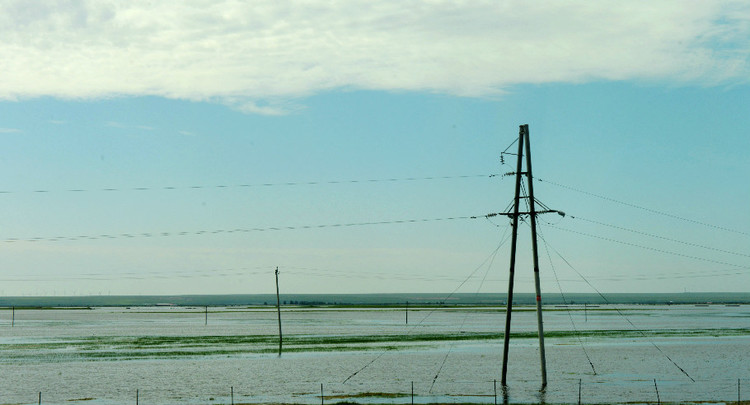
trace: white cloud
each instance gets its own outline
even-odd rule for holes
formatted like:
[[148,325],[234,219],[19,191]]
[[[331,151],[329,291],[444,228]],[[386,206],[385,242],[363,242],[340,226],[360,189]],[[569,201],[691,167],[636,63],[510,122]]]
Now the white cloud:
[[199,101],[218,101],[244,111],[278,115],[300,107],[293,100],[332,88],[422,91],[477,97],[495,96],[513,84],[607,80],[658,80],[705,85],[747,83],[750,76],[750,4],[746,1],[496,1],[379,1],[347,0],[328,2],[203,0],[169,1],[4,1],[0,8],[0,98],[12,100],[40,96],[71,98],[92,98],[128,95],[151,95]]
[[20,133],[21,131],[21,130],[14,128],[0,128],[0,133]]

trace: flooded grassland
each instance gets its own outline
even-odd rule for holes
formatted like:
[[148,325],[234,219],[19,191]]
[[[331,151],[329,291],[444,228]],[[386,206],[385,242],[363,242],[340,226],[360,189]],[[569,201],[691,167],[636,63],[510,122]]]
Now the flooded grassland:
[[506,401],[513,403],[578,403],[579,388],[583,403],[632,403],[697,401],[736,402],[744,384],[750,399],[750,306],[640,305],[636,306],[546,307],[544,317],[549,386],[541,392],[535,312],[524,306],[513,312],[507,391],[499,387],[505,309],[488,307],[410,308],[408,315],[403,309],[351,308],[286,308],[282,311],[283,353],[280,358],[276,310],[266,307],[202,307],[148,307],[72,309],[16,309],[13,320],[10,310],[0,310],[0,404],[36,404],[41,391],[44,404],[118,404],[135,402],[136,389],[141,403],[155,404],[260,403],[320,403],[322,383],[324,402],[411,403],[413,387],[415,403],[490,403]]

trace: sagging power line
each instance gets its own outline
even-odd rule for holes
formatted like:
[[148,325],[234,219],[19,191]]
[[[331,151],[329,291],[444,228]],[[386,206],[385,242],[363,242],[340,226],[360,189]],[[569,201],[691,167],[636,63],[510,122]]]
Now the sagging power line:
[[660,210],[650,208],[640,205],[628,202],[586,191],[549,180],[537,179],[538,181],[554,185],[558,187],[611,202],[663,216],[715,229],[728,232],[750,236],[749,232],[742,231],[725,227],[712,224],[705,222],[683,217]]
[[[642,329],[636,327],[636,326],[618,307],[613,305],[614,309],[631,327],[635,331],[648,340],[651,345],[680,371],[693,382],[697,381],[693,377],[688,374],[686,370],[679,365],[652,340],[648,339],[648,338]],[[542,237],[542,239],[546,246],[557,254],[560,259],[571,269],[591,288],[609,305],[612,305],[612,304],[600,290],[598,289],[564,257]]]
[[746,254],[737,252],[730,251],[713,247],[695,243],[680,240],[664,236],[641,231],[631,228],[610,224],[595,220],[585,218],[578,216],[569,215],[568,218],[575,219],[603,226],[628,232],[663,240],[677,243],[692,247],[696,247],[717,252],[740,256],[749,257],[750,259],[750,254]]
[[485,215],[461,216],[434,218],[408,219],[398,220],[345,223],[289,226],[224,229],[203,230],[189,231],[172,231],[152,232],[130,233],[108,234],[42,237],[42,236],[22,238],[7,238],[1,241],[6,243],[23,242],[53,242],[66,241],[89,240],[164,237],[227,234],[257,232],[277,231],[311,229],[366,226],[377,225],[408,224],[434,222],[462,220],[482,218],[494,216],[499,214],[487,214]]
[[[407,336],[417,330],[436,310],[442,306],[452,297],[489,261],[493,259],[499,250],[508,239],[503,238],[495,249],[484,259],[480,265],[473,269],[469,275],[461,281],[457,287],[453,291],[443,298],[439,304],[430,310],[426,316],[421,319],[417,324],[407,324],[408,328],[405,335]],[[342,382],[344,384],[372,365],[390,351],[393,350],[393,346],[389,346],[370,361],[363,366],[352,373]]]
[[[562,287],[560,278],[559,278],[551,257],[548,246],[540,228],[539,233],[540,239],[544,242],[546,254],[557,285],[572,327],[574,331],[577,340],[591,368],[594,375],[597,375],[596,369],[591,359],[573,319],[568,302]],[[585,305],[584,310],[585,312]]]
[[462,179],[477,178],[488,178],[497,177],[499,174],[477,174],[471,175],[431,176],[369,179],[331,180],[291,182],[261,183],[205,185],[173,186],[160,186],[120,187],[92,188],[87,189],[83,188],[59,189],[39,189],[26,191],[12,190],[0,190],[0,194],[9,194],[32,193],[36,194],[61,193],[121,192],[134,191],[138,192],[151,191],[201,190],[237,188],[259,188],[285,186],[335,185],[340,184],[374,183],[395,182],[404,182],[438,180]]
[[628,246],[679,257],[716,264],[724,265],[744,269],[750,269],[750,266],[746,265],[740,265],[718,260],[711,259],[692,255],[675,252],[650,246],[641,245],[636,243],[628,242],[589,233],[579,231],[547,224],[548,227],[579,235]]

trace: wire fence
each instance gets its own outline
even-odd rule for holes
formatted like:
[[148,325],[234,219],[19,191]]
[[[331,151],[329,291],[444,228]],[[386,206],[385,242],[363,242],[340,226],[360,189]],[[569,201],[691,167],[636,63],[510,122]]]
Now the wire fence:
[[230,386],[187,392],[175,387],[155,387],[143,388],[111,387],[96,396],[84,393],[41,391],[0,395],[1,403],[36,404],[68,404],[75,403],[100,404],[183,404],[322,404],[494,404],[627,404],[680,404],[689,403],[750,405],[750,395],[742,393],[743,385],[749,386],[749,379],[727,379],[690,381],[663,379],[623,379],[615,381],[596,378],[574,379],[550,380],[550,384],[543,390],[536,381],[513,381],[504,388],[498,380],[475,381],[448,381],[432,385],[430,381],[403,379],[388,381],[365,381],[349,383],[331,382],[317,383],[308,378],[254,386]]

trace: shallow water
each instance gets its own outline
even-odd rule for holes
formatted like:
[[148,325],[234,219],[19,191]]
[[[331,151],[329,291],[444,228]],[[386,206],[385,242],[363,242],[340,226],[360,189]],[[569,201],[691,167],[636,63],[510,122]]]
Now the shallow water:
[[[500,378],[504,316],[502,308],[409,310],[409,326],[402,310],[359,309],[331,310],[286,308],[282,313],[286,352],[278,358],[277,321],[275,309],[211,308],[206,326],[204,308],[144,307],[81,310],[15,310],[15,324],[11,328],[10,311],[0,311],[0,404],[35,404],[41,391],[43,404],[109,404],[134,403],[137,389],[141,404],[208,403],[231,403],[230,391],[234,389],[234,403],[283,402],[288,403],[319,403],[321,384],[326,403],[348,400],[363,403],[411,403],[411,388],[414,383],[414,402],[467,402],[486,403],[503,402]],[[540,393],[538,345],[535,313],[524,307],[514,313],[508,376],[507,402],[577,403],[580,383],[582,403],[657,402],[670,402],[699,401],[725,402],[737,400],[739,378],[750,396],[750,306],[730,307],[715,305],[707,307],[685,306],[606,306],[568,311],[558,307],[546,308],[545,319],[548,388]]]

